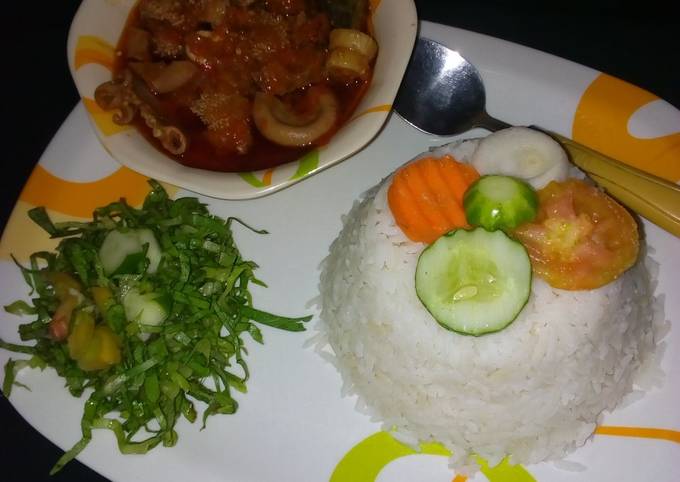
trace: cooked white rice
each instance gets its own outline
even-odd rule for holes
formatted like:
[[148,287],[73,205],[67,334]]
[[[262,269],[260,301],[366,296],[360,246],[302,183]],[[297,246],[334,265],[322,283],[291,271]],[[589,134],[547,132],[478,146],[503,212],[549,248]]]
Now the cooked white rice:
[[[652,372],[658,366],[653,356],[664,324],[661,303],[653,297],[654,283],[648,269],[653,262],[641,262],[616,281],[593,291],[565,291],[553,288],[534,276],[531,298],[516,320],[503,331],[479,337],[464,336],[444,329],[429,314],[415,295],[414,279],[417,259],[424,246],[410,241],[396,225],[387,204],[386,193],[389,182],[385,181],[367,194],[345,217],[343,230],[332,245],[321,274],[321,330],[344,380],[346,392],[359,395],[358,405],[382,423],[385,430],[396,429],[397,438],[413,445],[429,441],[441,442],[453,452],[452,466],[459,470],[470,470],[470,454],[479,454],[493,465],[509,454],[513,463],[531,463],[559,459],[584,443],[593,432],[603,411],[614,409],[640,380],[642,371]],[[466,159],[470,144],[452,148],[458,159]]]

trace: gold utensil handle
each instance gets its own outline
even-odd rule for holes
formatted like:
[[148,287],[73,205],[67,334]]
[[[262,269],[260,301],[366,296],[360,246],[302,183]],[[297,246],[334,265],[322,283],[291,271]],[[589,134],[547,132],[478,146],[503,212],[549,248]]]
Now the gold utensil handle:
[[570,155],[572,162],[584,171],[599,185],[611,195],[633,211],[674,235],[680,238],[680,186],[661,178],[616,160],[561,135],[550,132],[553,137],[560,142]]

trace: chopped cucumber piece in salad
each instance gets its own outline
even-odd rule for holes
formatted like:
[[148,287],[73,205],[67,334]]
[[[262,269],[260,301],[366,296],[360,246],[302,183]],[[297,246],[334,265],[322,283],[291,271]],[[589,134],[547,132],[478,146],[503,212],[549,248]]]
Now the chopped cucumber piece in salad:
[[145,268],[150,273],[155,273],[161,260],[161,249],[151,229],[144,228],[140,229],[113,230],[108,233],[104,239],[99,250],[99,257],[106,274],[127,274],[139,272],[140,264],[147,260],[149,265]]
[[162,324],[170,314],[170,310],[172,305],[172,298],[168,295],[163,293],[153,292],[143,294],[136,288],[130,288],[122,298],[122,302],[127,320],[131,322],[137,322],[143,339],[148,339],[150,332],[157,332],[161,330],[154,329]]
[[482,228],[476,228],[472,230],[459,229],[444,235],[422,252],[417,263],[415,282],[417,296],[439,324],[448,329],[464,334],[477,336],[501,330],[515,319],[526,303],[530,295],[532,273],[529,257],[524,247],[501,231],[490,232]]

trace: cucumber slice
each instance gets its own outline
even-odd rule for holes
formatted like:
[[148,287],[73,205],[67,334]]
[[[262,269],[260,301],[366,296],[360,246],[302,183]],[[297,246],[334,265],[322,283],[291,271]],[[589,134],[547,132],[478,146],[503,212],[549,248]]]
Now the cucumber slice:
[[168,316],[170,309],[164,295],[157,293],[141,293],[135,288],[131,288],[125,295],[122,301],[126,317],[129,321],[138,323],[143,326],[155,327],[163,323]]
[[147,245],[146,256],[149,262],[147,269],[147,273],[155,273],[161,260],[162,253],[158,242],[150,229],[132,229],[124,232],[116,230],[109,232],[105,238],[99,250],[99,257],[106,274],[126,274],[137,273],[144,253],[144,245]]
[[498,175],[489,175],[482,177],[470,186],[464,196],[463,203],[467,220],[472,226],[481,226],[490,231],[501,229],[513,229],[525,222],[529,222],[536,217],[538,210],[538,198],[536,192],[528,183],[513,177]]
[[501,231],[489,232],[482,228],[470,230],[460,229],[444,235],[422,252],[417,263],[415,282],[417,296],[439,324],[458,333],[477,336],[501,330],[514,320],[527,302],[530,294],[532,273],[529,257],[524,247]]
[[152,230],[147,228],[145,228],[136,230],[138,239],[140,243],[140,247],[147,243],[148,247],[145,255],[149,261],[149,264],[147,268],[147,272],[152,273],[156,272],[161,260],[162,254],[160,246]]

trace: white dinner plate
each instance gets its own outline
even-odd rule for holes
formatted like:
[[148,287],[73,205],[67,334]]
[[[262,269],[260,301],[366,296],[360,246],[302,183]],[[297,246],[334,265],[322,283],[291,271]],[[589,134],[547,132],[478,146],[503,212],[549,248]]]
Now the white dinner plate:
[[[354,399],[341,397],[341,378],[334,368],[303,344],[313,335],[316,319],[303,334],[264,330],[265,345],[250,343],[247,361],[252,372],[247,395],[236,394],[240,407],[235,415],[210,417],[205,430],[182,420],[178,425],[179,441],[174,448],[158,447],[146,455],[120,455],[111,432],[99,431],[78,459],[113,481],[318,481],[349,482],[426,480],[446,482],[466,480],[449,469],[444,455],[416,454],[395,443],[374,423],[354,409]],[[620,159],[638,164],[643,153],[643,167],[677,181],[680,177],[680,112],[645,91],[588,68],[534,50],[459,29],[424,23],[420,33],[458,50],[479,69],[487,86],[488,110],[493,115],[515,124],[537,124],[575,138]],[[270,287],[254,289],[254,304],[260,308],[291,316],[314,312],[308,303],[317,296],[318,266],[341,227],[341,217],[364,192],[405,161],[429,147],[452,140],[426,136],[393,115],[383,131],[369,146],[348,160],[271,196],[247,201],[223,201],[202,197],[216,215],[239,217],[255,227],[268,229],[267,237],[236,227],[235,237],[244,256],[262,266],[255,274]],[[660,265],[658,293],[665,293],[665,314],[673,326],[666,338],[662,366],[666,373],[665,384],[635,403],[605,416],[603,430],[568,458],[584,471],[571,473],[548,463],[524,467],[513,475],[496,472],[471,478],[475,482],[541,481],[676,481],[680,444],[680,298],[676,295],[680,280],[680,240],[645,222],[646,237]],[[101,148],[81,104],[69,116],[35,168],[8,223],[0,245],[0,304],[28,298],[27,289],[9,253],[24,261],[31,252],[55,245],[25,217],[28,208],[44,203],[56,219],[85,218],[97,206],[124,196],[137,204],[145,193],[145,178],[120,166]],[[71,397],[54,371],[23,370],[17,376],[31,391],[15,387],[10,400],[27,421],[59,447],[67,449],[78,440],[83,400]],[[17,325],[26,321],[8,314],[1,314],[0,338],[18,343]],[[0,350],[0,363],[21,356]],[[484,135],[482,131],[470,131],[464,137]],[[169,188],[174,196],[192,194]]]

